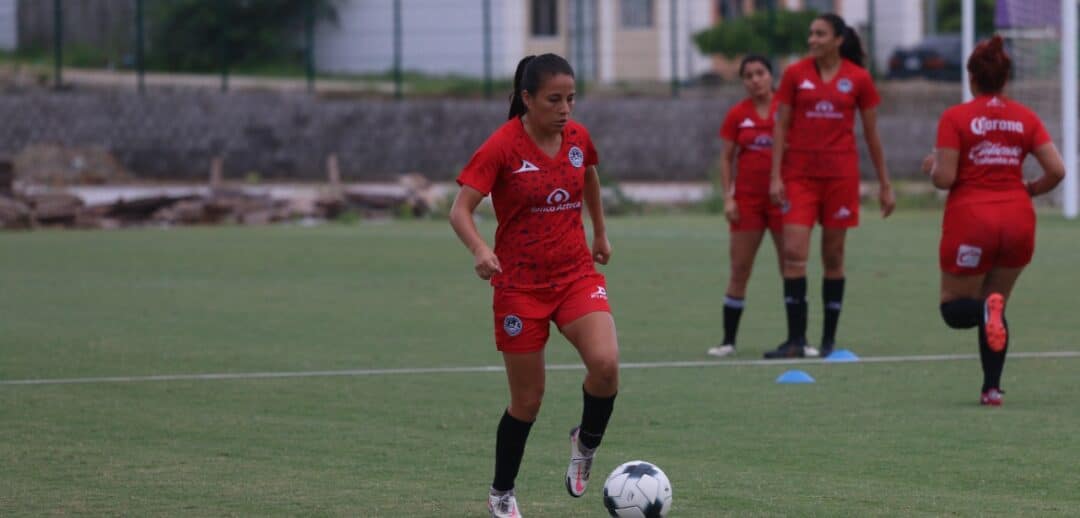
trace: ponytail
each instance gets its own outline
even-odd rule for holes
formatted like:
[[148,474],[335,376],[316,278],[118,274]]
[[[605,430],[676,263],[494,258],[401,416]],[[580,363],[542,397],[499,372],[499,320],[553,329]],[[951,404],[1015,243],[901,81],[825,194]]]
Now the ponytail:
[[526,113],[527,109],[522,98],[522,84],[526,69],[529,63],[533,61],[536,57],[535,55],[529,55],[522,59],[517,66],[514,77],[513,86],[513,91],[510,98],[510,106],[508,120],[516,118]]
[[864,67],[865,55],[860,38],[854,29],[847,25],[843,18],[833,13],[826,13],[817,17],[830,24],[833,29],[834,35],[844,37],[839,49],[841,57],[860,67]]
[[548,53],[537,56],[531,55],[524,58],[520,61],[515,72],[513,90],[510,99],[509,120],[524,115],[527,111],[527,107],[524,102],[522,92],[528,92],[533,96],[539,91],[542,81],[552,76],[563,74],[574,77],[573,69],[565,59],[557,55]]

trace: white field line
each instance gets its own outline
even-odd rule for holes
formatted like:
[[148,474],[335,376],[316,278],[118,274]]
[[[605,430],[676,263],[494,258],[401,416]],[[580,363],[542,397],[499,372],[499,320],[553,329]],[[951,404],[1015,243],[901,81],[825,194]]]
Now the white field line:
[[[183,374],[40,379],[0,380],[0,386],[123,383],[181,381],[238,380],[285,378],[378,376],[398,375],[472,373],[500,373],[504,371],[503,366],[465,366],[455,367],[332,370],[324,371],[268,372]],[[935,362],[979,359],[977,354],[955,354],[951,355],[923,355],[862,357],[856,362],[829,362],[818,359],[688,361],[621,363],[620,368],[624,370],[633,369],[686,368],[756,366],[806,365],[833,365],[853,363],[884,363]],[[1017,352],[1009,354],[1009,359],[1080,358],[1080,351],[1059,351],[1055,352]],[[546,366],[549,371],[583,370],[582,364],[556,364]]]

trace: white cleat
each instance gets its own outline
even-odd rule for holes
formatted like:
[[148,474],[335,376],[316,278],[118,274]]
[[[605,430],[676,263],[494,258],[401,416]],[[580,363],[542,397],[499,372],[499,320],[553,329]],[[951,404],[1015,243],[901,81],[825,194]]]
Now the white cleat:
[[570,431],[570,437],[571,457],[566,476],[566,489],[571,496],[576,498],[580,497],[585,493],[587,486],[595,453],[595,449],[587,452],[582,451],[579,441],[579,428],[576,427]]
[[491,489],[488,500],[488,509],[492,518],[521,518],[516,500],[515,493],[513,489],[506,491],[498,491]]
[[730,356],[734,356],[736,353],[736,349],[734,345],[726,344],[719,346],[715,347],[711,347],[707,350],[707,354],[710,356],[721,358]]

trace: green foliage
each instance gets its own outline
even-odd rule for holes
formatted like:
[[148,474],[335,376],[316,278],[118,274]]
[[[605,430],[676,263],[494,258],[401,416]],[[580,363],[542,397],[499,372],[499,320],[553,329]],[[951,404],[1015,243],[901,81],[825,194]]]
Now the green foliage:
[[335,0],[235,0],[231,1],[205,0],[171,0],[149,3],[148,16],[149,41],[147,61],[150,68],[201,72],[214,71],[220,68],[222,59],[223,33],[230,65],[251,65],[303,59],[304,28],[309,2],[315,2],[315,19],[336,20]]
[[809,25],[818,14],[813,10],[800,11],[780,10],[775,12],[759,11],[744,17],[727,21],[723,21],[712,27],[694,35],[694,40],[699,49],[706,54],[718,54],[731,58],[750,53],[766,55],[788,55],[802,52],[806,46],[806,37]]
[[[958,33],[962,31],[962,0],[938,0],[936,16],[938,21],[938,31],[944,33]],[[975,30],[978,35],[988,35],[994,33],[995,0],[975,0]]]

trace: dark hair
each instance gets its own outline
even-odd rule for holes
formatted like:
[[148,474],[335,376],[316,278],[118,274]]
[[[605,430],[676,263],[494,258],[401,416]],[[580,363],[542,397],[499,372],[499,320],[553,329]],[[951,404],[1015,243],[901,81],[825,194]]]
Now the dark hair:
[[967,69],[979,91],[984,94],[996,94],[1002,91],[1011,72],[1012,64],[1010,57],[1004,48],[1004,41],[1001,36],[995,35],[990,39],[979,43],[975,48],[967,61]]
[[833,13],[827,13],[816,17],[830,24],[835,35],[844,37],[839,50],[841,57],[850,61],[860,67],[864,66],[865,55],[860,38],[853,28],[847,25],[843,18]]
[[770,61],[766,57],[755,54],[749,54],[743,58],[739,66],[739,76],[742,77],[745,71],[745,69],[749,64],[756,63],[761,63],[772,75],[773,71]]
[[527,91],[532,95],[536,94],[544,80],[555,75],[564,74],[574,77],[574,71],[568,62],[563,58],[555,54],[548,53],[537,56],[531,55],[524,58],[519,62],[515,74],[508,120],[523,115],[527,112],[527,108],[522,98],[522,91]]

